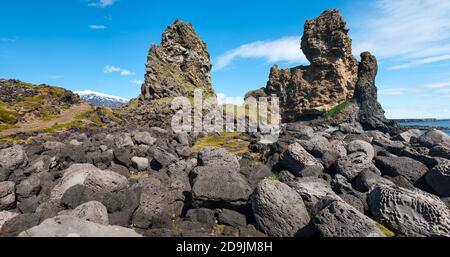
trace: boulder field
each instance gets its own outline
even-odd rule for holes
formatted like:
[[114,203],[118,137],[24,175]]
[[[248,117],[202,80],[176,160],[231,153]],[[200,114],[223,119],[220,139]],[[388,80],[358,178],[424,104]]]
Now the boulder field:
[[[431,150],[437,147],[444,149],[447,138],[435,131],[428,132],[407,142],[397,141],[395,136],[377,131],[364,131],[358,124],[313,126],[292,123],[284,125],[279,141],[271,145],[259,144],[257,132],[250,140],[249,150],[241,155],[232,154],[227,149],[206,147],[188,155],[175,149],[191,148],[197,139],[192,134],[178,135],[168,130],[157,128],[95,132],[88,131],[72,133],[45,140],[37,140],[25,145],[4,145],[0,157],[0,236],[247,236],[314,236],[337,237],[360,236],[450,236],[449,186],[450,160],[435,154]],[[145,160],[149,167],[144,170],[132,160]],[[433,134],[440,134],[437,141]],[[347,131],[351,126],[353,133]]]

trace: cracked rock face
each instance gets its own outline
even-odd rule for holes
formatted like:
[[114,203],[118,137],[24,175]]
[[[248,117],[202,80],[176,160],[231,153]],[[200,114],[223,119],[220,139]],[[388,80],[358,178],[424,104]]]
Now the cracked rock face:
[[142,94],[145,99],[158,99],[167,97],[188,96],[193,96],[193,90],[197,88],[204,90],[204,94],[214,95],[210,75],[211,67],[210,56],[206,45],[199,37],[194,30],[192,24],[177,20],[169,26],[163,34],[161,44],[157,46],[153,45],[149,51],[145,80],[142,86]]
[[437,197],[419,190],[411,190],[403,188],[380,185],[374,188],[369,194],[368,199],[369,207],[375,219],[381,222],[389,227],[406,236],[410,236],[414,237],[421,236],[450,236],[450,211],[444,203]]
[[[301,66],[288,69],[279,69],[276,64],[271,70],[269,80],[266,87],[263,91],[266,95],[275,95],[280,98],[280,102],[283,120],[288,121],[293,121],[297,120],[303,116],[312,115],[318,115],[330,110],[339,104],[352,97],[357,77],[358,63],[352,53],[352,42],[348,34],[348,29],[344,20],[337,10],[333,9],[325,12],[315,19],[306,22],[301,47],[306,57],[310,62],[311,66]],[[252,96],[257,92],[261,93],[261,89],[247,95]]]

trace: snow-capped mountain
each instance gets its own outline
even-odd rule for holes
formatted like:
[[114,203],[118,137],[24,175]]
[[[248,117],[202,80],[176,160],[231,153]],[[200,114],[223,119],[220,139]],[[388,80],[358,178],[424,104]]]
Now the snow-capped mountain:
[[96,106],[103,106],[111,108],[115,108],[127,103],[129,99],[124,98],[106,94],[89,90],[84,90],[86,91],[76,91],[75,93],[79,95],[82,100]]

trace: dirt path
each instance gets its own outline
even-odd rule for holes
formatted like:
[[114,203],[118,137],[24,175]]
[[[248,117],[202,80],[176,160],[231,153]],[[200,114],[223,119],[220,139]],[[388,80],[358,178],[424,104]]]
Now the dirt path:
[[7,137],[18,133],[25,132],[29,132],[33,131],[42,130],[53,126],[57,124],[63,124],[68,123],[74,120],[76,116],[93,109],[89,104],[84,103],[74,106],[63,112],[59,116],[54,119],[46,121],[39,120],[33,121],[26,123],[19,124],[14,128],[4,130],[0,132],[0,138]]

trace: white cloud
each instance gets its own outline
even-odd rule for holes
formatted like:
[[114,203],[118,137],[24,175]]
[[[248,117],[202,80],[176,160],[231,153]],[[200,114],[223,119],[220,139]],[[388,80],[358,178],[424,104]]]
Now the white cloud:
[[440,82],[432,83],[424,85],[425,88],[433,89],[437,89],[442,88],[450,87],[450,81],[443,81],[445,82]]
[[300,37],[290,36],[271,41],[258,41],[242,45],[218,57],[215,62],[213,68],[216,71],[224,68],[231,64],[236,58],[262,58],[272,63],[281,61],[290,62],[307,62],[307,61],[300,48]]
[[406,94],[409,93],[420,93],[424,91],[420,88],[404,87],[399,87],[397,88],[385,88],[378,91],[379,95],[393,96]]
[[0,43],[1,42],[13,43],[17,41],[17,37],[1,37],[0,39]]
[[404,64],[399,65],[390,67],[387,69],[392,70],[397,70],[404,69],[420,65],[425,64],[429,64],[431,63],[443,61],[450,60],[450,54],[445,54],[447,55],[437,56],[428,57],[426,58],[408,62]]
[[244,103],[244,98],[242,97],[238,97],[228,96],[223,93],[218,93],[217,96],[217,100],[219,104],[228,104],[243,105]]
[[386,89],[382,89],[377,92],[381,95],[401,95],[407,92],[408,90],[405,88],[390,88]]
[[143,83],[143,81],[141,80],[134,80],[130,81],[130,83],[138,85],[142,85]]
[[114,73],[120,73],[120,75],[125,76],[134,75],[134,73],[129,71],[129,70],[114,66],[108,65],[104,67],[103,71],[105,74]]
[[105,25],[89,25],[89,28],[93,30],[103,30],[107,28]]
[[[425,105],[421,105],[419,109],[417,105],[409,104],[411,105],[391,106],[386,106],[386,114],[387,118],[392,119],[397,119],[420,118],[430,118],[445,119],[450,117],[450,108],[440,105],[431,105],[429,106]],[[411,110],[414,110],[414,113],[411,113]],[[436,110],[440,110],[437,112]]]
[[88,6],[100,8],[104,8],[112,5],[116,2],[118,1],[116,0],[89,0]]
[[450,60],[450,14],[450,1],[420,0],[398,0],[394,1],[386,0],[377,0],[374,5],[375,11],[370,17],[365,16],[359,17],[362,20],[353,22],[357,28],[352,30],[355,54],[368,50],[372,52],[381,59],[389,59],[400,63],[389,68],[393,70],[404,69],[432,63]]

